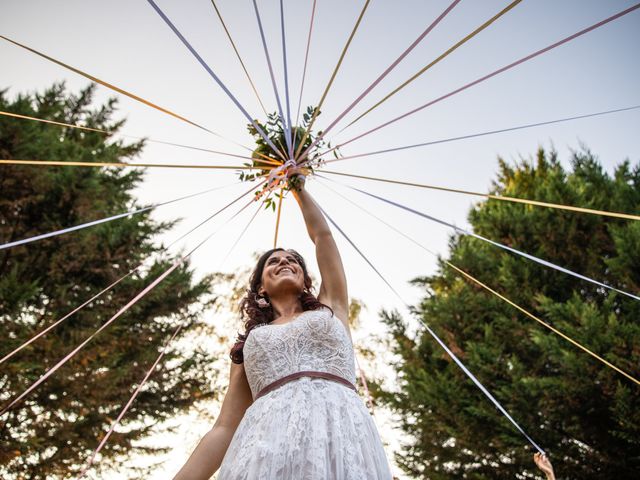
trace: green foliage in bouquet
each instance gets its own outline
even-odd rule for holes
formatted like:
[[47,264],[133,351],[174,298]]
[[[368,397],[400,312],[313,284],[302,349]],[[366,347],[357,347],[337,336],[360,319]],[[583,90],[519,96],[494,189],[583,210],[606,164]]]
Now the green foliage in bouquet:
[[[253,160],[242,164],[253,170],[239,172],[240,181],[252,181],[262,178],[267,178],[273,169],[284,164],[283,158],[289,159],[287,144],[287,134],[281,118],[275,112],[267,115],[266,123],[255,121],[279,152],[274,151],[252,123],[247,125],[248,131],[255,138],[256,146],[251,156]],[[292,127],[292,140],[294,156],[297,151],[304,153],[323,132],[319,131],[314,135],[309,129],[311,119],[321,113],[316,107],[309,106],[303,114],[303,121],[301,125]],[[284,174],[272,185],[266,184],[255,193],[257,199],[278,188],[279,192],[274,195],[280,198],[286,191],[298,189],[300,180],[298,176],[289,178]],[[331,144],[322,139],[306,154],[305,159],[300,158],[296,160],[299,165],[304,167],[308,174],[313,174],[316,168],[320,167],[324,161],[320,158],[320,151],[326,148],[331,148]],[[266,207],[275,210],[276,206],[275,201],[269,194],[264,202]],[[339,154],[337,149],[332,152],[337,159]]]

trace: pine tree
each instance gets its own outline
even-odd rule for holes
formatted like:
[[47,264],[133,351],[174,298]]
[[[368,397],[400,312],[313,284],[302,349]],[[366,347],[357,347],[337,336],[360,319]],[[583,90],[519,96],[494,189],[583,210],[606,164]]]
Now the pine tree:
[[[424,297],[414,312],[428,323],[538,443],[548,450],[559,479],[636,479],[640,468],[640,388],[477,285],[470,283],[440,260],[436,274],[413,279],[414,284],[424,289]],[[488,479],[541,478],[531,459],[533,452],[526,441],[480,392],[421,327],[416,334],[408,334],[408,323],[395,312],[382,312],[393,350],[400,360],[395,366],[401,382],[398,393],[376,389],[377,398],[403,417],[402,430],[413,438],[406,453],[395,455],[399,466],[416,478],[442,479],[451,478]],[[634,376],[640,379],[640,302],[518,257],[472,237],[452,235],[448,260]],[[472,207],[468,218],[476,233],[553,262],[636,295],[640,292],[640,222],[489,200]],[[587,148],[573,153],[570,172],[561,167],[555,152],[538,151],[537,158],[511,166],[500,159],[500,172],[491,192],[497,194],[620,212],[640,212],[640,165],[620,164],[610,177]]]
[[[0,475],[4,478],[66,478],[85,462],[179,323],[186,324],[175,343],[203,329],[202,312],[214,303],[211,276],[196,281],[192,270],[186,262],[101,334],[0,421]],[[0,348],[1,357],[143,262],[145,267],[131,275],[106,294],[0,366],[1,404],[5,405],[101,325],[176,260],[154,242],[154,236],[172,227],[175,222],[157,222],[146,212],[68,234],[0,251],[0,325],[3,337]],[[143,180],[143,171],[130,169],[55,167],[1,165],[0,170],[0,244],[138,208],[132,192]],[[50,160],[121,162],[140,154],[145,142],[127,144],[114,138],[125,122],[113,120],[117,103],[113,99],[98,107],[92,107],[93,84],[74,96],[61,83],[41,93],[22,94],[10,101],[6,91],[0,93],[0,110],[110,131],[109,135],[0,116],[0,158]],[[190,408],[196,401],[215,397],[210,385],[213,375],[210,354],[200,349],[183,354],[172,346],[104,449],[97,468],[112,468],[124,460],[136,441],[145,437],[155,424]]]

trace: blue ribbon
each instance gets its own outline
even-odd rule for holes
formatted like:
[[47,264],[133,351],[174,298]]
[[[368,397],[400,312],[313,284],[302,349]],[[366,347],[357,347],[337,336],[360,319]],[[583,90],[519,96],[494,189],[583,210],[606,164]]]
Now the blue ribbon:
[[[627,296],[636,300],[640,300],[639,296],[627,292],[601,282],[550,262],[530,254],[526,253],[466,230],[444,221],[396,202],[384,198],[348,185],[342,184],[349,188],[405,210],[437,223],[451,228],[460,233],[465,234],[489,243],[500,248],[516,254],[540,264],[564,273]],[[335,182],[335,180],[316,174],[322,178]]]
[[288,128],[288,136],[289,140],[288,144],[289,150],[289,158],[293,160],[293,150],[294,148],[292,131],[293,125],[292,127],[290,103],[288,75],[287,56],[286,45],[285,28],[284,11],[283,0],[280,0],[281,26],[282,47],[283,53],[284,76],[286,105]]
[[159,7],[153,0],[147,0],[148,2],[171,29],[203,67],[230,98],[237,107],[249,121],[266,142],[273,150],[276,153],[284,159],[278,150],[263,130],[240,103],[236,98],[191,45]]
[[20,240],[5,243],[0,246],[0,250],[7,249],[13,247],[64,234],[90,227],[132,215],[138,214],[158,207],[208,193],[212,191],[228,187],[229,185],[221,187],[217,187],[164,202],[155,204],[148,207],[143,208],[119,214],[70,227]]
[[[423,324],[429,333],[438,343],[452,359],[497,408],[516,428],[529,442],[534,448],[544,455],[544,451],[519,425],[507,411],[479,380],[474,375],[457,357],[436,334],[423,319],[418,317],[419,321]],[[346,234],[331,218],[320,206],[321,211],[366,262],[409,310],[409,305],[402,298],[399,294],[372,263]]]
[[[278,108],[279,114],[286,134],[285,138],[289,152],[291,152],[290,134],[288,125],[283,113],[281,102],[276,83],[272,65],[269,54],[263,27],[259,11],[256,0],[253,0],[254,9],[256,14],[260,34],[266,59]],[[286,57],[285,59],[285,70],[286,68]]]
[[[583,119],[627,111],[639,109],[640,105],[633,106],[574,116],[534,123],[525,124],[517,126],[476,133],[436,140],[415,144],[397,147],[360,154],[351,155],[334,160],[328,160],[327,163],[381,154],[422,147],[468,139],[485,136],[542,126],[566,122],[574,120]],[[321,156],[327,153],[323,152]]]

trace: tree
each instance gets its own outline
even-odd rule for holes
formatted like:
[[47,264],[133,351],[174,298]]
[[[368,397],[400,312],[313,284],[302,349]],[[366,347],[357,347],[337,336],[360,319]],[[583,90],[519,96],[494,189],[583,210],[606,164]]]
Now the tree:
[[[132,308],[98,336],[19,405],[0,419],[0,474],[5,478],[62,478],[79,469],[96,446],[179,323],[186,323],[175,343],[203,330],[202,313],[216,301],[211,294],[212,276],[196,281],[188,263],[184,263]],[[173,226],[176,222],[156,222],[146,212],[82,230],[0,251],[0,324],[3,334],[0,357],[9,352],[119,278],[143,263],[143,267],[39,340],[0,366],[1,405],[22,392],[48,369],[94,331],[176,260],[152,239]],[[131,193],[143,180],[143,172],[134,169],[50,167],[2,165],[0,169],[0,243],[17,240],[141,207]],[[59,83],[41,93],[18,95],[13,101],[0,91],[0,110],[105,130],[110,134],[86,131],[0,116],[0,158],[22,159],[119,162],[139,155],[145,142],[127,144],[113,138],[125,123],[114,119],[116,100],[92,109],[93,84],[74,96]],[[157,423],[189,408],[198,400],[212,398],[212,356],[205,350],[188,351],[185,355],[172,346],[104,449],[97,469],[117,466],[136,440],[143,438]]]
[[[424,289],[424,296],[414,313],[429,324],[537,442],[549,451],[559,479],[635,479],[640,469],[640,388],[475,284],[461,277],[440,258],[437,273],[411,281]],[[409,324],[395,312],[383,311],[381,316],[388,329],[390,346],[400,360],[394,367],[401,381],[397,392],[374,389],[378,399],[403,416],[402,430],[413,438],[405,453],[395,456],[400,467],[416,478],[510,479],[539,477],[525,440],[466,377],[422,327],[415,334],[408,334]],[[450,238],[449,261],[493,288],[632,375],[640,379],[640,302],[518,257],[472,237],[456,235]],[[637,295],[640,290],[640,222],[490,200],[472,207],[468,218],[476,233],[553,262]],[[622,212],[640,212],[640,166],[624,161],[610,177],[587,148],[573,153],[570,172],[562,168],[556,153],[539,150],[536,158],[511,166],[500,159],[500,172],[492,188],[494,194]]]

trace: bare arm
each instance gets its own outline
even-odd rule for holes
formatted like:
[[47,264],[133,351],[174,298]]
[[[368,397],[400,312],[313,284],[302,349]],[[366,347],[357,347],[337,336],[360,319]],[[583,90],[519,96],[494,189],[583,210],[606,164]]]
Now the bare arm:
[[539,452],[534,455],[534,461],[539,469],[543,472],[548,480],[556,480],[556,479],[552,464],[546,455],[541,455]]
[[318,299],[331,307],[336,315],[347,323],[348,313],[348,297],[346,277],[339,252],[331,231],[323,214],[316,202],[305,188],[303,184],[299,190],[293,192],[302,212],[310,238],[315,245],[317,261],[321,276],[321,284]]
[[173,480],[207,480],[218,470],[235,432],[246,410],[252,403],[252,395],[246,377],[243,364],[231,363],[229,386],[222,405],[220,413],[213,427],[201,440],[185,464],[175,476]]

